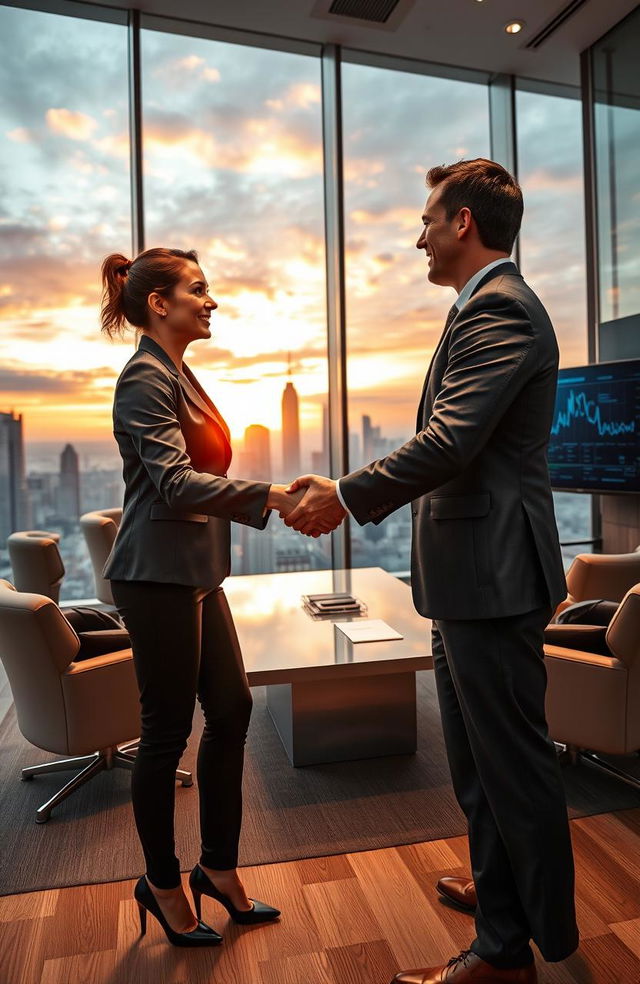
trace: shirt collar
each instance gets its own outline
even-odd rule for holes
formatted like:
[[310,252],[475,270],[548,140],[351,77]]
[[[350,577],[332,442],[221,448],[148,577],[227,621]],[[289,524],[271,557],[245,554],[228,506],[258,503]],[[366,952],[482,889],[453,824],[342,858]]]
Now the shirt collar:
[[504,257],[491,262],[475,273],[467,282],[462,289],[455,303],[456,308],[460,311],[470,298],[474,290],[487,273],[497,266],[511,261],[508,257]]

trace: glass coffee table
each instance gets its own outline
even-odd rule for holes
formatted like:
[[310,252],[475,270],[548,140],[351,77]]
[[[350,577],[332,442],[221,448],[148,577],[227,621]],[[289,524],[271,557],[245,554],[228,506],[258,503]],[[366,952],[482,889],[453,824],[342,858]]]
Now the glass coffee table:
[[[430,645],[431,621],[418,615],[413,606],[410,587],[379,567],[348,570],[299,572],[229,577],[223,584],[237,629],[250,686],[266,686],[268,709],[292,765],[296,766],[415,752],[417,747],[416,701],[416,670],[433,669]],[[368,609],[367,618],[381,619],[403,636],[400,640],[353,643],[336,628],[333,622],[357,620],[338,616],[332,619],[313,620],[302,607],[302,594],[347,591],[363,601]]]

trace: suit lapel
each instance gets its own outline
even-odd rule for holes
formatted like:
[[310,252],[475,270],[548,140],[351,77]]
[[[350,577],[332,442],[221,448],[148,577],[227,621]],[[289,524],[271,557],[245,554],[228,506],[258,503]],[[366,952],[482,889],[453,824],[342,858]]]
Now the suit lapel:
[[416,433],[423,429],[422,424],[422,418],[429,380],[434,363],[437,356],[445,341],[451,332],[452,327],[457,317],[457,314],[450,322],[445,325],[435,350],[430,361],[423,385],[420,401],[418,407],[416,422]]
[[230,444],[230,431],[224,419],[200,385],[187,365],[183,363],[183,371],[177,375],[183,391],[188,397],[195,404],[218,424],[222,430],[228,443]]
[[155,356],[178,380],[182,390],[186,397],[216,423],[222,432],[230,454],[231,450],[230,432],[226,423],[220,413],[204,391],[187,365],[183,362],[183,370],[179,371],[169,356],[159,344],[149,336],[143,334],[140,338],[139,349],[146,351]]
[[[458,315],[444,329],[430,362],[425,378],[418,408],[416,423],[416,434],[423,429],[423,413],[430,375],[436,358],[445,340],[450,334]],[[504,263],[491,269],[479,282],[471,293],[471,298],[483,287],[493,279],[499,276],[508,275],[520,275],[517,266],[507,258]]]

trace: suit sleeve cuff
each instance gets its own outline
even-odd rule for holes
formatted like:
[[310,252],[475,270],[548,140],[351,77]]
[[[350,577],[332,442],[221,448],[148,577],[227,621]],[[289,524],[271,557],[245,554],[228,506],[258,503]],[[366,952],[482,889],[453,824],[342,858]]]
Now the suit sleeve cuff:
[[346,503],[343,497],[340,487],[340,481],[337,479],[335,488],[336,494],[342,507],[348,512],[350,512],[349,508]]

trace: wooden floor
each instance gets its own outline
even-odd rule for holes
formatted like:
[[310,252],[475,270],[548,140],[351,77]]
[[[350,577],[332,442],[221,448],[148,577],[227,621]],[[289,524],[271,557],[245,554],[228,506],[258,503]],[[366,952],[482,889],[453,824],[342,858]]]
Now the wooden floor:
[[[472,940],[472,918],[438,902],[433,886],[440,874],[463,874],[468,869],[465,837],[362,853],[243,869],[248,892],[283,909],[279,924],[237,929],[213,900],[203,899],[203,917],[225,937],[223,946],[209,950],[179,950],[167,944],[156,921],[149,915],[147,936],[140,939],[137,907],[132,898],[132,881],[77,887],[0,898],[0,984],[307,984],[386,984],[399,969],[445,962]],[[562,964],[538,964],[540,984],[640,984],[640,809],[573,821],[571,825],[577,868],[577,902],[582,941],[579,952]]]

